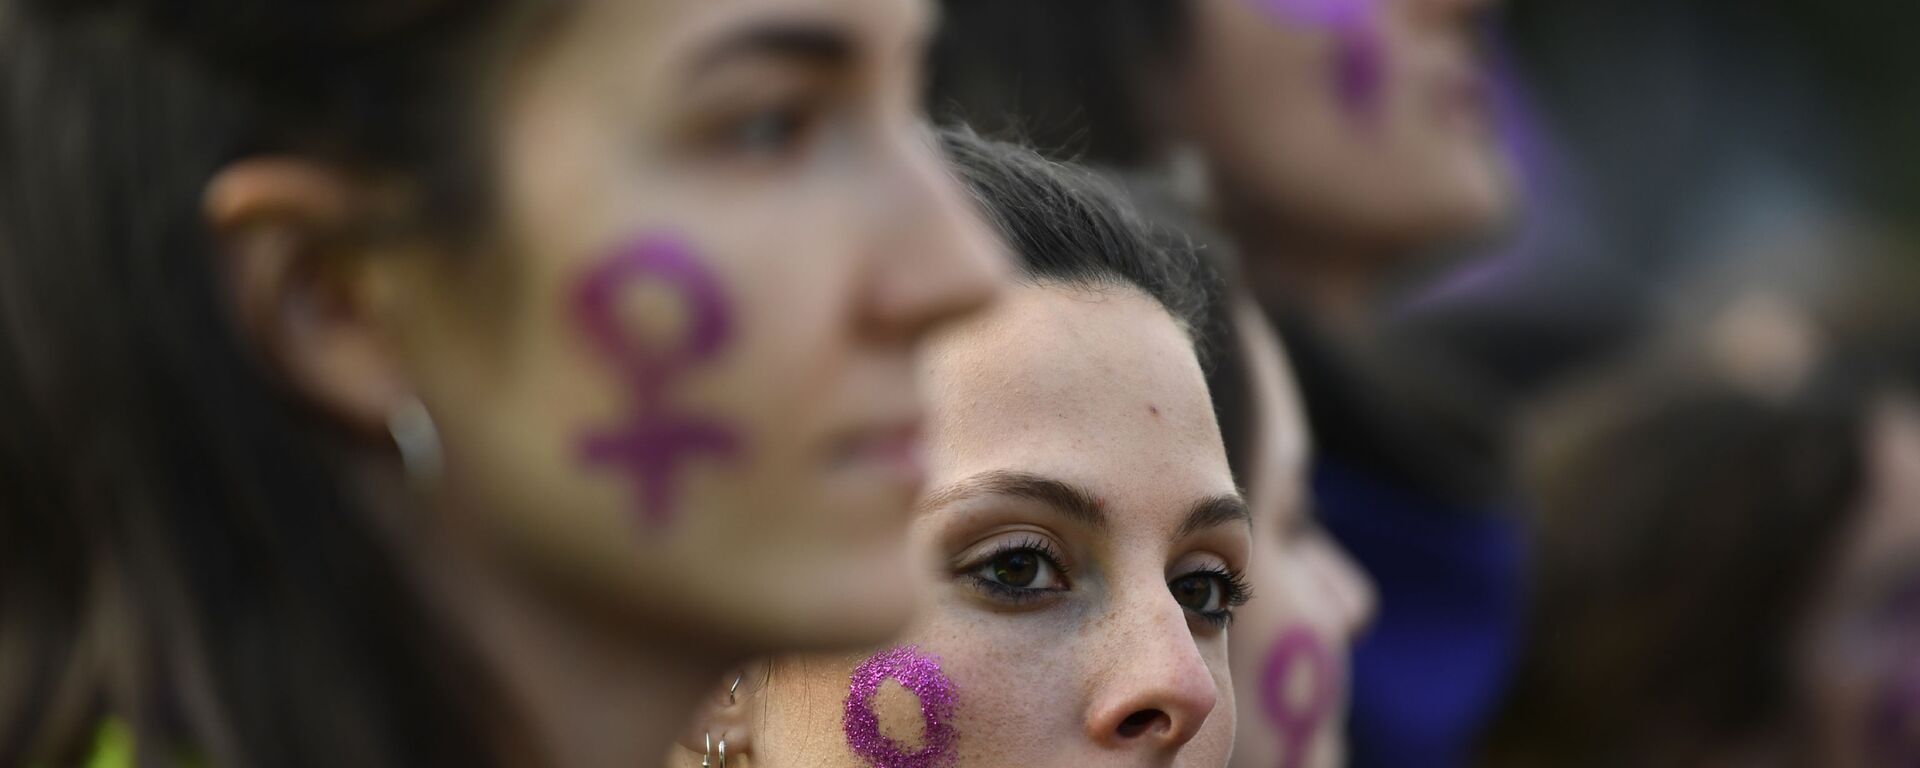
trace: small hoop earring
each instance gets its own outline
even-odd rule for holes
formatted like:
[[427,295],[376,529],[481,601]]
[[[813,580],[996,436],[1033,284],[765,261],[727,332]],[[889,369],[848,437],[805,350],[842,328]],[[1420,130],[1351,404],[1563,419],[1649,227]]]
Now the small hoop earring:
[[727,758],[725,732],[722,736],[718,743],[718,768],[727,768]]
[[701,764],[702,768],[714,768],[713,763],[713,740],[710,732],[705,733],[705,753]]
[[744,671],[736,676],[736,678],[730,686],[728,691],[729,701],[729,706],[737,703],[736,693],[738,688],[741,683],[744,676]]
[[442,445],[438,431],[430,413],[418,398],[409,396],[390,410],[387,416],[388,430],[401,456],[403,466],[410,480],[417,486],[429,487],[438,482],[442,471]]

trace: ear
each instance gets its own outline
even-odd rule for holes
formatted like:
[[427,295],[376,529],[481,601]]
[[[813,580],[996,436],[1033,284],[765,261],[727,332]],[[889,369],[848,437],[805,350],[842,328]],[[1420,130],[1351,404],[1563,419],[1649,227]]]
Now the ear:
[[739,757],[750,754],[754,741],[753,725],[762,720],[758,715],[764,708],[764,695],[768,680],[768,662],[758,661],[730,673],[701,706],[677,741],[682,751],[670,765],[700,765],[700,758],[707,752],[707,740],[710,736],[716,752],[722,738],[726,743],[726,752],[731,766],[740,766]]
[[298,157],[255,157],[236,162],[219,171],[205,191],[204,214],[220,245],[217,269],[224,278],[225,299],[243,337],[295,391],[353,430],[370,434],[382,431],[387,416],[409,391],[382,332],[390,303],[387,276],[366,248],[367,239],[350,236],[371,229],[359,202],[370,198],[364,185],[334,166]]

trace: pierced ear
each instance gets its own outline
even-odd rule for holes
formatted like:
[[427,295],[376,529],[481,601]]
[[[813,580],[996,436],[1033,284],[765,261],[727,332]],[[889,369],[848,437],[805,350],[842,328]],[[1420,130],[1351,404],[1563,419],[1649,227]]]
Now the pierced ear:
[[385,276],[366,252],[345,235],[363,226],[355,201],[365,198],[362,186],[340,170],[321,162],[291,157],[264,157],[241,160],[223,169],[207,186],[203,212],[221,247],[216,267],[224,278],[226,299],[243,338],[295,391],[350,428],[367,434],[382,433],[387,414],[407,395],[408,387],[384,340],[383,320],[389,310]]
[[769,679],[768,662],[758,661],[729,673],[724,680],[704,702],[678,740],[679,746],[694,757],[690,765],[698,765],[700,756],[706,753],[706,739],[710,735],[717,750],[720,739],[725,738],[727,754],[730,760],[750,753],[753,743],[753,724],[759,721],[758,714],[764,709],[764,692]]

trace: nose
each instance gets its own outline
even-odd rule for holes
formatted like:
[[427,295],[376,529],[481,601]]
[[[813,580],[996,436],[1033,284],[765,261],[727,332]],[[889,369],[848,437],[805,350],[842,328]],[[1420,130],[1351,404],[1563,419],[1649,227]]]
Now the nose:
[[865,314],[867,323],[878,336],[912,340],[937,325],[980,309],[997,295],[1011,268],[1003,245],[947,169],[929,133],[915,130],[896,144],[893,182],[884,186],[871,207],[871,216],[884,234],[875,252],[874,279]]
[[1337,542],[1326,536],[1319,536],[1313,543],[1311,561],[1320,581],[1341,612],[1339,628],[1350,638],[1363,633],[1376,616],[1378,600],[1377,591],[1370,577]]
[[1184,614],[1161,584],[1159,599],[1122,615],[1111,616],[1105,625],[1112,634],[1092,662],[1099,665],[1085,725],[1089,737],[1097,744],[1113,749],[1173,752],[1194,738],[1217,705],[1220,692],[1213,675],[1194,640]]

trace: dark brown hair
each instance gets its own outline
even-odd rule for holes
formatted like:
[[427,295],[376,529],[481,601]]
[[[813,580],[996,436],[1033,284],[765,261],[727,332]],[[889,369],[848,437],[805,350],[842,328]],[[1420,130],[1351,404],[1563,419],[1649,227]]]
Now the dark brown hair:
[[1794,728],[1800,697],[1792,681],[1790,649],[1844,532],[1856,517],[1865,480],[1866,430],[1871,409],[1896,381],[1863,350],[1829,347],[1787,392],[1749,384],[1712,363],[1716,353],[1705,344],[1692,344],[1649,355],[1550,409],[1531,445],[1527,482],[1537,514],[1532,542],[1527,644],[1505,705],[1485,743],[1490,766],[1671,766],[1711,764],[1759,747],[1804,762]]
[[333,429],[284,393],[241,344],[219,301],[213,244],[200,215],[203,189],[220,167],[253,153],[291,152],[419,181],[433,211],[472,210],[476,163],[465,153],[484,140],[467,108],[476,89],[472,53],[504,3],[475,0],[248,0],[5,2],[0,5],[0,739],[0,765],[73,764],[103,718],[117,715],[136,729],[144,764],[185,748],[218,765],[484,766],[497,762],[472,664],[405,575],[344,475]]

